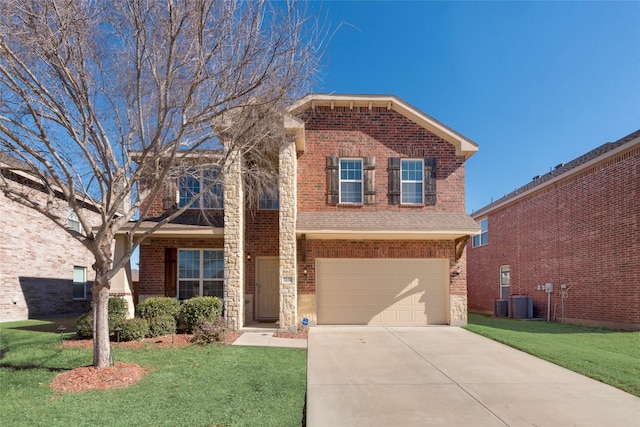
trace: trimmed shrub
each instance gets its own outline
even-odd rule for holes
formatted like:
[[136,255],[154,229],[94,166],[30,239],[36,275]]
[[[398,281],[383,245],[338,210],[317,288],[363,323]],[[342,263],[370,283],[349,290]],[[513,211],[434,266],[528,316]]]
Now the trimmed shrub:
[[108,309],[109,317],[115,320],[120,319],[125,319],[128,313],[128,309],[127,302],[123,298],[115,297],[111,297],[108,301]]
[[225,341],[226,322],[223,317],[218,317],[216,321],[212,322],[206,319],[201,321],[194,331],[193,342],[201,345]]
[[[124,299],[116,297],[111,297],[108,301],[108,320],[109,330],[113,331],[117,323],[125,319],[127,314],[128,309],[126,301]],[[79,338],[85,339],[89,339],[93,338],[93,311],[91,311],[79,317],[76,323],[76,333]]]
[[203,319],[213,323],[220,317],[222,310],[222,304],[219,298],[215,297],[207,296],[205,297],[196,297],[185,300],[181,305],[180,315],[181,319],[185,326],[187,332],[193,332]]
[[116,324],[121,328],[120,337],[120,341],[124,341],[141,340],[147,337],[149,333],[149,324],[147,320],[142,318],[134,318],[121,320]]
[[172,334],[176,332],[176,320],[174,316],[166,314],[161,315],[157,316],[148,319],[149,327],[149,337],[155,337]]
[[149,320],[158,316],[167,315],[172,316],[176,321],[180,311],[180,302],[174,298],[168,297],[152,297],[146,299],[138,304],[137,311],[140,316]]
[[76,333],[79,338],[84,339],[91,339],[93,336],[93,315],[91,311],[79,317],[76,323]]

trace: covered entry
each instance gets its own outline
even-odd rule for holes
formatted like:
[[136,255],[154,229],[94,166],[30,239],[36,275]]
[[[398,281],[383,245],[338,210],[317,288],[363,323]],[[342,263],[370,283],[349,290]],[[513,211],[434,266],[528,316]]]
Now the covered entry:
[[448,269],[449,261],[445,259],[316,259],[317,324],[357,324],[362,325],[413,326],[433,324],[447,324],[449,311],[448,284]]

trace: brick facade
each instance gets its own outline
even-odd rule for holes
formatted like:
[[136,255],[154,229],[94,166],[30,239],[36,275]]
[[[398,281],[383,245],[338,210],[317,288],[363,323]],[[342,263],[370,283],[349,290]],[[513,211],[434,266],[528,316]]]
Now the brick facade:
[[488,206],[473,216],[478,220],[488,218],[488,244],[468,249],[469,291],[469,307],[470,311],[493,312],[494,300],[499,297],[499,268],[504,265],[510,266],[511,280],[511,295],[524,294],[533,296],[535,316],[547,317],[547,293],[534,289],[538,284],[553,283],[555,288],[551,296],[551,316],[561,321],[562,300],[559,286],[565,284],[569,287],[564,303],[564,320],[569,322],[629,329],[640,329],[640,282],[637,275],[640,270],[640,131],[616,143],[617,147],[592,160],[583,167],[576,167],[558,175],[555,181],[531,188],[528,194]]
[[[45,216],[31,209],[9,200],[0,191],[0,271],[0,321],[24,320],[29,318],[46,316],[78,314],[90,310],[91,286],[94,276],[92,266],[95,261],[90,252],[79,242]],[[86,268],[87,284],[86,300],[73,300],[73,274],[74,266]],[[57,200],[54,204],[58,214],[64,218],[68,215],[67,202]],[[33,198],[46,203],[46,197],[42,193],[32,190]]]

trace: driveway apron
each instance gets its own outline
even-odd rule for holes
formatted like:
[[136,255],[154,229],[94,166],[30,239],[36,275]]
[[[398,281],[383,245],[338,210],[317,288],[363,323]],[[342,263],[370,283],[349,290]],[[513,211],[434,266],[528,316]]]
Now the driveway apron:
[[640,427],[640,398],[457,327],[311,327],[308,340],[307,403],[307,426],[469,426],[619,426]]

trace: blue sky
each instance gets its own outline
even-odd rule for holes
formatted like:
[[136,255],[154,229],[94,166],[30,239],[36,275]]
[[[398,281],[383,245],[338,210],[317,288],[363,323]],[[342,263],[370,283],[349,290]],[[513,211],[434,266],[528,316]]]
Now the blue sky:
[[316,92],[391,94],[399,97],[479,144],[480,150],[467,162],[467,211],[472,212],[529,182],[533,176],[546,173],[555,165],[569,161],[606,142],[616,140],[640,128],[640,2],[353,2],[329,1],[310,5],[329,28],[337,29],[328,43]]

